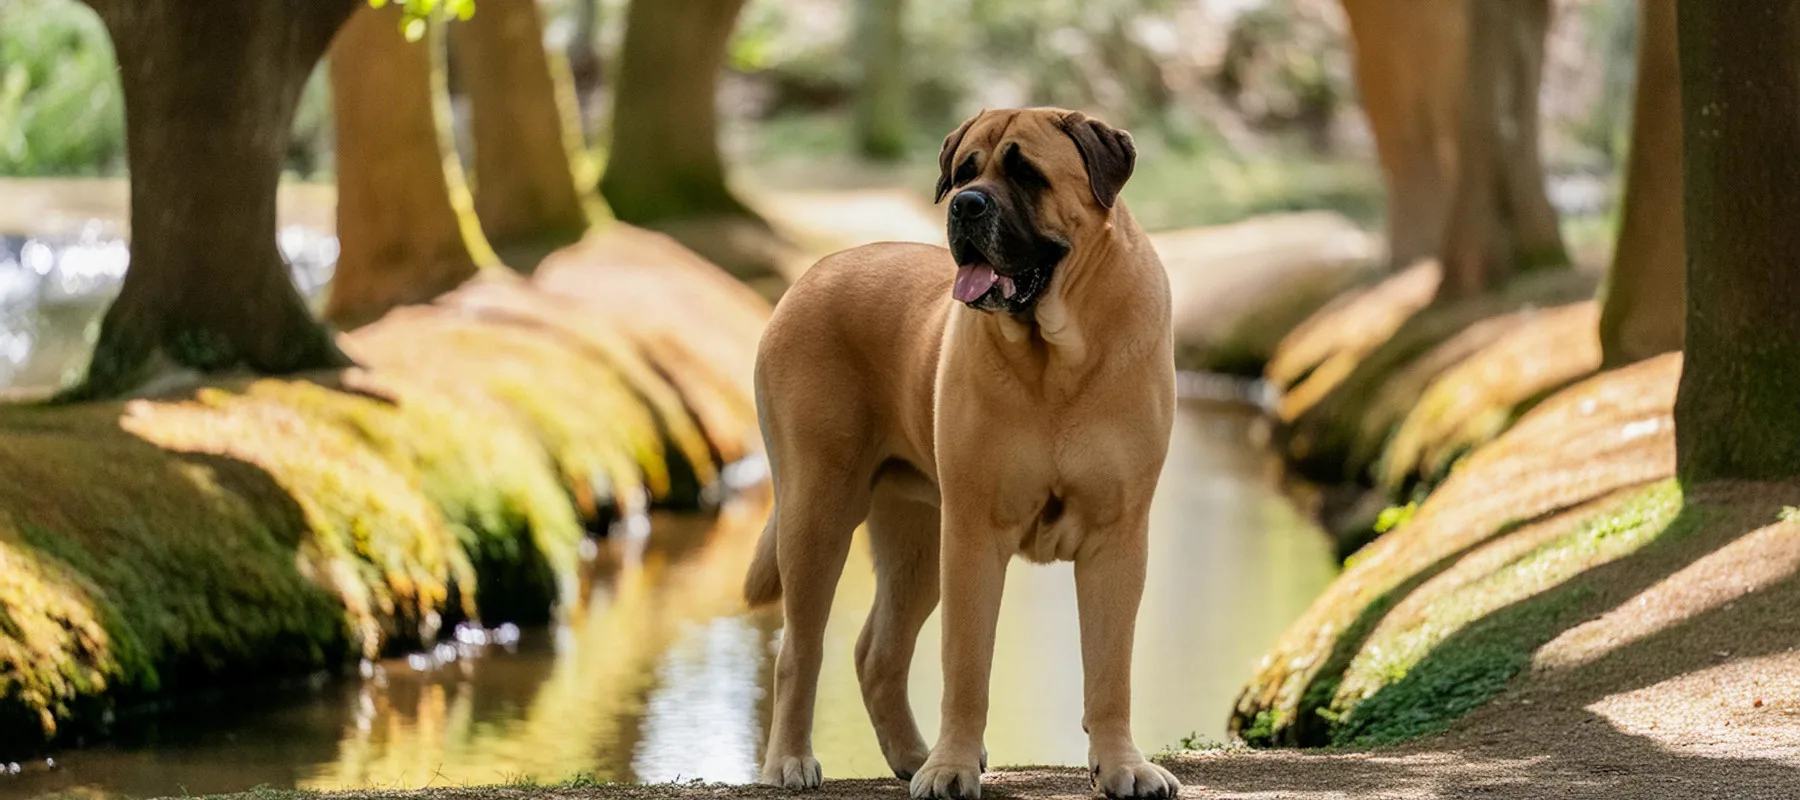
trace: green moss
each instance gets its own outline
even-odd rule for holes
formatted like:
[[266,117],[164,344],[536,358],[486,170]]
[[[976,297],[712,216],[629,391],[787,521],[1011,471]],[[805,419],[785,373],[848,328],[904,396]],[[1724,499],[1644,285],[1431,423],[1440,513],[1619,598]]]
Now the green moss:
[[1245,742],[1253,746],[1272,746],[1275,742],[1275,734],[1280,725],[1276,712],[1270,709],[1264,709],[1256,713],[1250,726],[1240,733]]
[[557,466],[566,488],[584,517],[593,520],[607,503],[631,507],[670,489],[669,454],[655,416],[610,365],[585,356],[566,343],[523,327],[436,316],[411,320],[401,328],[362,331],[359,356],[367,355],[375,367],[428,384],[433,390],[452,394],[476,391],[500,403],[526,425]]
[[279,404],[352,433],[410,478],[438,510],[472,560],[477,578],[475,596],[483,621],[543,622],[555,603],[566,601],[573,586],[558,585],[574,573],[583,530],[558,480],[556,469],[522,423],[502,408],[475,395],[447,396],[398,377],[357,377],[354,392],[303,381],[260,381],[247,390],[249,400]]
[[[210,386],[173,400],[0,406],[0,756],[103,725],[113,708],[159,694],[342,667],[355,656],[369,657],[421,644],[476,611],[487,621],[545,622],[558,603],[572,601],[584,527],[613,503],[631,511],[715,480],[713,449],[672,387],[643,354],[546,324],[507,324],[431,306],[399,313],[344,340],[370,368]],[[187,360],[212,364],[208,340],[194,339]],[[522,295],[525,310],[550,303]],[[583,311],[554,307],[576,320]]]
[[119,424],[128,431],[173,452],[215,455],[264,469],[299,511],[307,534],[297,543],[301,572],[329,584],[343,599],[365,654],[374,655],[387,644],[415,642],[433,636],[443,615],[460,616],[465,609],[448,607],[452,585],[474,585],[471,563],[438,512],[407,474],[348,432],[277,404],[257,402],[230,390],[208,388],[187,403],[129,404]]
[[1432,656],[1429,664],[1414,672],[1389,673],[1390,687],[1359,706],[1354,713],[1331,714],[1334,723],[1333,744],[1364,746],[1389,744],[1444,730],[1456,719],[1498,695],[1518,672],[1530,664],[1533,650],[1564,627],[1568,621],[1568,613],[1586,599],[1587,590],[1578,587],[1490,619],[1469,630],[1469,642]]
[[485,394],[435,391],[429,384],[361,375],[353,388],[304,381],[264,380],[238,388],[205,388],[186,401],[0,408],[0,741],[19,746],[98,726],[112,707],[150,694],[311,671],[430,639],[442,624],[463,617],[478,603],[496,619],[543,620],[572,584],[582,528],[533,427]]
[[0,605],[9,621],[0,640],[0,740],[16,747],[96,723],[112,703],[200,682],[217,683],[227,665],[245,675],[312,670],[342,660],[351,643],[341,603],[293,567],[304,524],[291,505],[272,504],[283,494],[266,473],[235,460],[167,452],[119,429],[117,406],[0,413],[7,435],[0,438]]
[[1596,567],[1625,558],[1661,538],[1692,528],[1700,514],[1685,513],[1681,490],[1672,480],[1647,488],[1616,509],[1589,519],[1572,531],[1499,565],[1497,569],[1453,586],[1436,588],[1440,596],[1426,598],[1418,613],[1383,626],[1360,649],[1329,701],[1315,706],[1331,720],[1331,742],[1342,745],[1386,744],[1435,732],[1497,695],[1530,661],[1539,647],[1582,618],[1581,613],[1602,590],[1604,582],[1590,573]]

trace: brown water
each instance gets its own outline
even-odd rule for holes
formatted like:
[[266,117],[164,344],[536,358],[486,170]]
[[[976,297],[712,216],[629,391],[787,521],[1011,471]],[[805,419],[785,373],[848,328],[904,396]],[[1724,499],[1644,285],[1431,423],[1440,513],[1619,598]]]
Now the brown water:
[[[525,632],[517,644],[440,665],[424,657],[366,666],[366,677],[330,682],[275,698],[195,706],[180,714],[123,723],[110,744],[58,754],[54,771],[28,764],[18,776],[0,775],[0,798],[33,798],[59,794],[157,796],[243,791],[260,786],[320,789],[399,788],[593,777],[603,780],[753,780],[766,724],[778,613],[744,613],[738,601],[739,581],[766,513],[766,496],[736,500],[716,519],[661,519],[641,555],[606,552],[588,604],[569,624],[553,631]],[[1180,417],[1152,519],[1153,559],[1138,629],[1133,724],[1141,748],[1157,752],[1191,733],[1218,739],[1236,691],[1263,650],[1321,589],[1334,571],[1326,540],[1280,491],[1278,462],[1261,445],[1263,422],[1241,410],[1187,407]],[[1087,756],[1080,724],[1080,665],[1072,579],[1068,565],[1035,567],[1020,562],[1009,575],[997,647],[987,745],[994,764],[1080,764]],[[873,575],[859,536],[834,606],[813,741],[829,778],[888,774],[860,700],[851,657],[853,642],[872,599]],[[935,615],[922,636],[912,687],[921,725],[928,734],[938,727],[940,633]]]

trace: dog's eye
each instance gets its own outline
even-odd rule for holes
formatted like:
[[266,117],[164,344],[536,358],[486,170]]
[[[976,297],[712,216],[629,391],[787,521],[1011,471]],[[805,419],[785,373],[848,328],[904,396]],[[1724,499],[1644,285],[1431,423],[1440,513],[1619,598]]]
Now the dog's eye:
[[953,176],[953,184],[958,185],[965,184],[974,180],[977,174],[976,158],[975,154],[971,154],[962,161]]
[[1016,144],[1008,148],[1003,158],[1003,168],[1010,179],[1022,188],[1031,189],[1039,189],[1048,187],[1049,183],[1047,179],[1021,152]]

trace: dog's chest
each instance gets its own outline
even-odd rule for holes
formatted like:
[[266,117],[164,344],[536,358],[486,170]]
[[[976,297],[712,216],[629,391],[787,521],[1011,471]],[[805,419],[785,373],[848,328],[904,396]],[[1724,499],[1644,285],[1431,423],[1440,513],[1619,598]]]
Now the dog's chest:
[[954,352],[944,373],[956,391],[939,395],[935,443],[941,501],[952,510],[948,518],[983,519],[983,527],[1016,542],[1018,555],[1036,562],[1070,560],[1143,522],[1167,450],[1173,401],[1172,380],[1146,379],[1141,370],[1116,369],[1066,376],[1000,369],[982,370],[956,360]]
[[1074,435],[1044,437],[1036,458],[1026,457],[996,465],[997,489],[993,510],[1000,528],[1018,532],[1018,555],[1036,563],[1073,560],[1094,537],[1109,537],[1149,501],[1162,451],[1153,444],[1140,442],[1102,422]]

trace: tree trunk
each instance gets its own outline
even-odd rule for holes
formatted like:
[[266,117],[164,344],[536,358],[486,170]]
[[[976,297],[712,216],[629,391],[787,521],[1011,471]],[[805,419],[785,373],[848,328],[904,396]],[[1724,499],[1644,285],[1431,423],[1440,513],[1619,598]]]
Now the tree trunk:
[[356,0],[269,0],[255,3],[179,0],[91,0],[114,41],[126,109],[131,219],[130,266],[117,299],[106,313],[86,380],[73,396],[96,397],[128,393],[152,377],[162,355],[185,367],[212,372],[242,365],[261,372],[280,373],[349,363],[307,309],[276,246],[276,193],[298,95],[332,35],[356,6]]
[[1556,216],[1548,200],[1539,150],[1538,96],[1551,8],[1548,0],[1468,0],[1468,37],[1465,98],[1458,147],[1457,185],[1443,244],[1444,277],[1439,296],[1450,298],[1474,296],[1505,283],[1515,271],[1568,264]]
[[1682,128],[1675,0],[1640,0],[1639,52],[1631,150],[1628,157],[1624,209],[1613,264],[1602,292],[1600,335],[1605,368],[1613,368],[1683,347],[1686,269],[1682,217]]
[[1361,104],[1373,133],[1387,188],[1387,224],[1390,267],[1400,270],[1423,258],[1436,257],[1440,252],[1452,194],[1464,78],[1464,57],[1467,35],[1467,15],[1458,2],[1400,3],[1389,0],[1343,0],[1355,47],[1355,72]]
[[431,23],[424,41],[408,43],[400,33],[401,10],[396,2],[379,9],[365,8],[349,21],[333,46],[330,63],[337,137],[339,259],[326,316],[346,328],[372,321],[396,306],[427,301],[473,277],[481,269],[498,263],[481,232],[446,127],[449,115],[443,63],[443,23]]
[[1512,35],[1506,50],[1505,78],[1500,99],[1507,115],[1498,131],[1504,154],[1499,166],[1505,173],[1507,219],[1512,227],[1514,268],[1525,271],[1570,265],[1558,218],[1548,195],[1546,173],[1541,155],[1541,128],[1540,97],[1548,39],[1553,17],[1553,0],[1485,0],[1486,5],[1503,10],[1510,24],[1504,29]]
[[574,166],[581,161],[582,142],[567,65],[544,49],[537,0],[481,0],[472,20],[453,24],[451,30],[463,86],[469,98],[474,149],[474,207],[482,229],[510,266],[528,273],[545,254],[580,238],[590,225],[589,206],[598,200],[579,186]]
[[717,85],[729,42],[743,0],[634,0],[629,7],[615,90],[611,148],[600,190],[618,218],[640,226],[673,219],[721,215],[754,216],[726,187],[718,144]]
[[1679,48],[1683,125],[1688,297],[1686,355],[1675,411],[1679,475],[1688,484],[1721,479],[1761,480],[1800,476],[1800,317],[1793,308],[1800,292],[1800,172],[1800,53],[1800,4],[1785,0],[1679,0]]
[[857,49],[861,64],[861,82],[858,94],[855,120],[857,145],[864,156],[875,160],[895,160],[906,153],[908,106],[908,72],[905,65],[905,0],[856,0],[857,24]]

